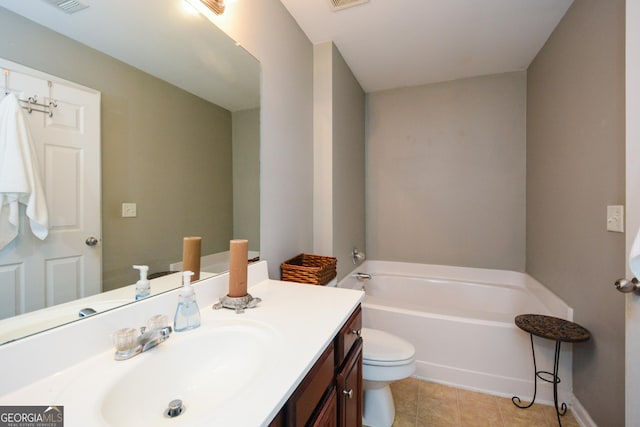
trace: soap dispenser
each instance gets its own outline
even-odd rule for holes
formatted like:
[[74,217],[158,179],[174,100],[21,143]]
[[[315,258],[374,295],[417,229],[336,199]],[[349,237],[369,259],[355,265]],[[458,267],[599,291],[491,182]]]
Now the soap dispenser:
[[135,289],[135,299],[138,300],[150,296],[150,281],[147,279],[148,267],[147,265],[134,265],[133,268],[138,269],[140,273],[140,277],[136,284]]
[[190,271],[183,271],[183,286],[179,294],[179,300],[174,319],[174,329],[176,332],[180,332],[196,328],[201,325],[200,312],[196,299],[194,290],[190,283],[191,277],[194,273]]

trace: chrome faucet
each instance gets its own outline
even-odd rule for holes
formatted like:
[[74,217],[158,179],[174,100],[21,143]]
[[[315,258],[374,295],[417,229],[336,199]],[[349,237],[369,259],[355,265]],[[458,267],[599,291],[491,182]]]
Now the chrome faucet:
[[142,348],[141,352],[147,351],[158,345],[168,339],[172,331],[171,326],[166,326],[161,328],[149,331],[145,331],[145,327],[141,328],[142,333],[138,339],[138,341]]
[[351,275],[359,281],[369,280],[373,277],[369,274],[360,272],[357,272]]
[[83,318],[88,317],[97,313],[96,310],[93,309],[89,307],[79,310],[78,317]]
[[172,331],[171,326],[167,326],[168,320],[167,316],[161,315],[156,315],[150,319],[147,327],[141,327],[139,332],[133,328],[126,328],[118,330],[114,335],[114,343],[116,347],[115,360],[126,360],[155,347],[169,338]]

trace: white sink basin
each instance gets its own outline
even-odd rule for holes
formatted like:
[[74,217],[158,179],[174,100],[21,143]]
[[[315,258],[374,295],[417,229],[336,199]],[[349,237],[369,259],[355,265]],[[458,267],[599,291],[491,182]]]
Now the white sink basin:
[[[100,407],[101,415],[108,425],[124,427],[138,427],[144,425],[190,425],[203,423],[229,400],[238,398],[244,389],[253,385],[268,366],[274,362],[276,349],[281,348],[281,337],[275,330],[261,323],[242,321],[231,321],[180,333],[173,333],[168,340],[151,350],[126,361],[117,362],[131,367],[105,393]],[[174,418],[168,418],[164,415],[169,403],[175,399],[182,399],[185,409],[182,414]]]

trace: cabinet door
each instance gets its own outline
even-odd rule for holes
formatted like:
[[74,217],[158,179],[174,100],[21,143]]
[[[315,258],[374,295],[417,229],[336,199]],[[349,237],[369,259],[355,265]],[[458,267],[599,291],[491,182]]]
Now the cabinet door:
[[337,427],[337,405],[336,390],[337,389],[333,388],[330,394],[312,425],[312,427]]
[[285,409],[283,408],[276,416],[271,422],[268,427],[284,427],[285,425]]
[[363,395],[362,380],[362,339],[359,338],[353,348],[349,357],[336,377],[336,382],[338,397],[338,424],[342,427],[358,427],[362,426]]
[[332,385],[334,378],[334,345],[331,343],[312,368],[308,374],[289,400],[287,404],[287,417],[286,425],[289,427],[299,427],[311,425],[310,420],[316,409],[320,404]]

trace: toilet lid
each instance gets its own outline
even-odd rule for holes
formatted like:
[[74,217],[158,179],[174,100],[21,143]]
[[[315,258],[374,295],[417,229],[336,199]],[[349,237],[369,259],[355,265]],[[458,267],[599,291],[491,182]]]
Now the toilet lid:
[[361,328],[361,334],[363,341],[363,355],[364,363],[377,364],[390,364],[393,362],[406,362],[414,359],[415,355],[415,349],[412,344],[392,334],[377,329]]

